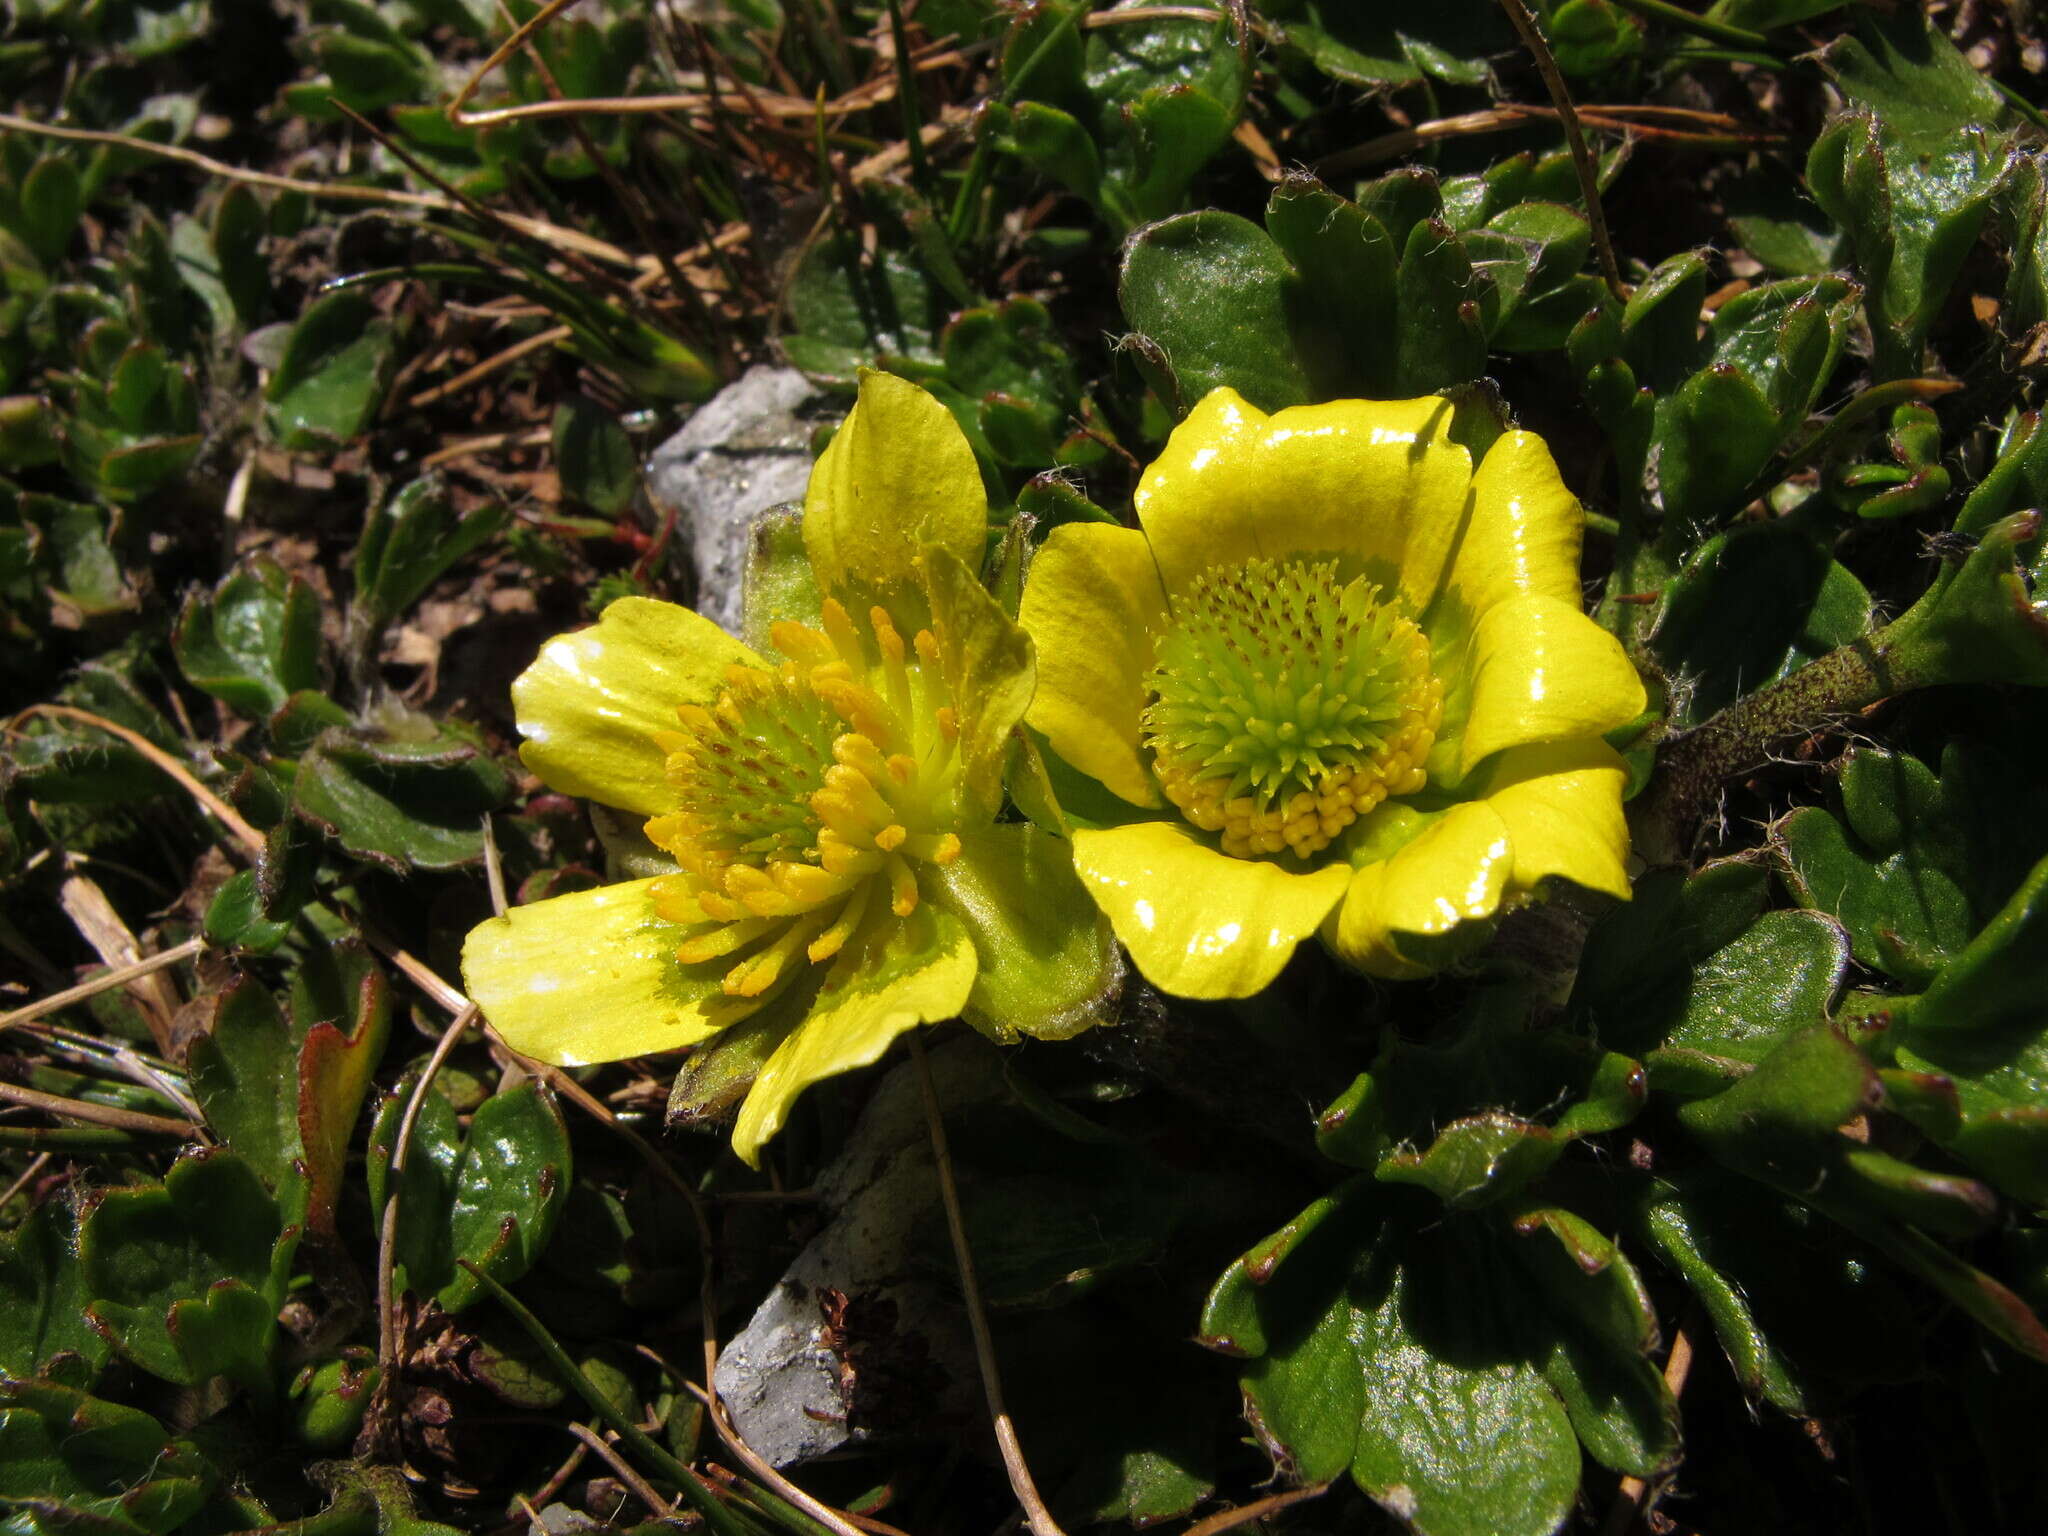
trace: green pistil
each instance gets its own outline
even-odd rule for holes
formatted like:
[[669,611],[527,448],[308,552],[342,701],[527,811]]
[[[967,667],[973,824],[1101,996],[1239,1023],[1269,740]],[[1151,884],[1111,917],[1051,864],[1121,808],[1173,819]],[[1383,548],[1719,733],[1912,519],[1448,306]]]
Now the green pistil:
[[1253,791],[1265,802],[1314,786],[1335,769],[1371,765],[1385,750],[1415,687],[1408,647],[1396,643],[1401,618],[1362,577],[1339,585],[1333,564],[1279,564],[1263,559],[1208,571],[1175,602],[1171,625],[1157,642],[1144,728],[1150,746],[1198,780],[1228,779],[1226,797]]
[[707,849],[720,848],[754,862],[773,854],[806,850],[814,843],[819,820],[808,804],[832,763],[832,744],[845,727],[832,708],[808,690],[764,677],[758,686],[750,679],[729,689],[715,708],[690,722],[691,747],[670,759],[670,775],[682,792],[683,808],[696,820],[698,841]]

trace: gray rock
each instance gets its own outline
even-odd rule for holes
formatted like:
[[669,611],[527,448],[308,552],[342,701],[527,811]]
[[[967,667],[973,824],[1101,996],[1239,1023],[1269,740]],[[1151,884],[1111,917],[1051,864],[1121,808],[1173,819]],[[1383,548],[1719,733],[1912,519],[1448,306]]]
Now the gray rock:
[[[946,1383],[926,1422],[947,1418],[968,1422],[980,1411],[979,1377],[965,1314],[941,1279],[951,1270],[950,1257],[914,1248],[917,1230],[938,1211],[938,1182],[915,1068],[904,1062],[880,1082],[841,1154],[819,1177],[815,1190],[830,1220],[797,1257],[747,1325],[722,1348],[715,1384],[743,1438],[770,1463],[783,1468],[836,1451],[865,1437],[844,1420],[848,1409],[839,1384],[839,1359],[822,1341],[821,1289],[895,1304],[897,1321],[895,1344],[937,1367]],[[995,1099],[1004,1093],[995,1050],[975,1037],[959,1037],[930,1054],[939,1099],[951,1109]]]
[[758,364],[696,411],[679,431],[653,453],[648,466],[648,487],[656,502],[677,509],[676,536],[694,571],[694,607],[732,633],[739,634],[749,529],[762,512],[802,498],[810,471],[809,440],[817,424],[839,412],[799,371]]

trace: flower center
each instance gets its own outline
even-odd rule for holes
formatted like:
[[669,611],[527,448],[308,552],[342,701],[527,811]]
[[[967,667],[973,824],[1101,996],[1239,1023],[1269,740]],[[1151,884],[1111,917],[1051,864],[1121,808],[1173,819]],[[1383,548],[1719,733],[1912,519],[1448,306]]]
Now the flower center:
[[784,620],[773,627],[772,641],[786,659],[774,670],[734,667],[712,707],[683,706],[680,731],[657,735],[680,805],[646,824],[648,838],[673,856],[684,872],[655,883],[655,907],[666,919],[698,929],[677,950],[684,965],[731,958],[722,986],[728,994],[760,998],[810,964],[828,960],[873,926],[913,913],[920,902],[916,863],[949,864],[957,855],[958,724],[933,632],[921,629],[907,646],[885,609],[872,608],[865,631],[836,600],[826,600],[822,631]]
[[1158,638],[1142,729],[1163,793],[1200,829],[1221,834],[1223,851],[1238,857],[1316,853],[1387,796],[1415,793],[1426,782],[1422,766],[1441,720],[1442,686],[1430,671],[1428,642],[1416,625],[1361,577],[1339,585],[1333,565],[1261,560],[1207,570],[1175,603],[1171,623]]

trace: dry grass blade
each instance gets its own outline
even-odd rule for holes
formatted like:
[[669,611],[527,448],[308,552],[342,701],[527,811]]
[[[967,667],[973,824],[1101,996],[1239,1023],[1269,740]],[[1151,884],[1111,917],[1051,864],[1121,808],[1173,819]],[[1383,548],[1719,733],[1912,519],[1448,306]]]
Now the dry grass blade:
[[824,1504],[792,1482],[763,1458],[745,1440],[731,1422],[722,1402],[714,1392],[686,1380],[681,1384],[704,1405],[721,1440],[755,1477],[786,1501],[792,1504],[839,1536],[861,1536],[862,1529],[852,1518]]
[[566,1427],[583,1445],[603,1459],[626,1487],[639,1497],[657,1519],[666,1520],[675,1514],[675,1505],[661,1497],[616,1451],[610,1444],[582,1423],[572,1421]]
[[198,803],[232,832],[252,857],[262,852],[266,839],[220,797],[201,783],[189,768],[138,733],[98,715],[66,705],[43,703],[22,710],[10,723],[10,730],[32,716],[67,719],[84,724],[118,737],[170,777],[176,780]]
[[0,1030],[34,1021],[43,1016],[116,987],[124,986],[137,978],[179,963],[200,953],[206,947],[204,938],[195,937],[158,954],[146,957],[130,965],[106,972],[76,986],[54,994],[0,1016]]
[[[1621,1479],[1614,1504],[1610,1509],[1603,1536],[1623,1536],[1642,1511],[1652,1484],[1630,1474]],[[1674,1400],[1683,1392],[1693,1361],[1693,1349],[1689,1335],[1680,1327],[1674,1333],[1664,1372],[1664,1381]]]
[[1598,180],[1598,165],[1592,155],[1564,80],[1536,19],[1523,0],[1500,0],[1501,6],[1537,64],[1563,126],[1580,183],[1595,252],[1610,291],[1619,299],[1627,299],[1628,290],[1622,279],[1607,228]]
[[954,1252],[992,1424],[1008,1478],[1034,1536],[1065,1536],[1040,1496],[1004,1402],[1000,1374],[968,1244],[936,1089],[921,1041],[915,1032],[908,1037],[920,1084],[948,1228]]
[[[0,112],[0,129],[68,141],[106,145],[184,164],[209,176],[275,191],[298,193],[317,199],[378,204],[383,206],[448,211],[460,206],[441,195],[299,179],[233,166],[192,150],[117,133],[52,125]],[[618,247],[571,229],[509,212],[501,217],[527,235],[566,251],[574,251],[621,266],[638,267],[639,261]]]
[[203,1135],[203,1127],[192,1122],[69,1098],[6,1082],[0,1082],[0,1099],[54,1116],[139,1134],[169,1136],[184,1139],[196,1139]]
[[0,1192],[0,1212],[39,1176],[55,1155],[50,1152],[41,1152],[36,1155],[23,1170],[8,1186],[4,1192]]
[[481,1018],[473,1003],[462,1008],[444,1031],[412,1091],[401,1118],[392,1151],[389,1172],[389,1193],[381,1216],[377,1273],[377,1300],[379,1323],[379,1356],[383,1383],[392,1382],[398,1355],[398,1331],[393,1292],[396,1259],[395,1246],[404,1168],[416,1124],[426,1097],[447,1058],[466,1029]]
[[1206,1517],[1187,1528],[1180,1536],[1217,1536],[1258,1520],[1281,1509],[1321,1496],[1331,1487],[1328,1482],[1286,1491]]

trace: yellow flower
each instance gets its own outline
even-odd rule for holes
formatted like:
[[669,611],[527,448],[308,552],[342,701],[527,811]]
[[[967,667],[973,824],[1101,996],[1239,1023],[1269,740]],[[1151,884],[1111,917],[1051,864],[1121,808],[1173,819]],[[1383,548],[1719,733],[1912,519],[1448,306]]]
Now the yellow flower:
[[1027,720],[1062,765],[1098,781],[1106,795],[1067,775],[1075,865],[1142,973],[1163,989],[1188,997],[1247,997],[1268,983],[1311,932],[1359,969],[1391,978],[1426,975],[1484,938],[1491,917],[1556,877],[1626,898],[1623,765],[1600,736],[1644,709],[1644,689],[1617,642],[1582,612],[1578,568],[1583,516],[1539,437],[1517,430],[1500,435],[1477,466],[1450,436],[1451,407],[1441,399],[1333,402],[1264,414],[1225,388],[1200,401],[1142,477],[1135,500],[1142,531],[1078,523],[1053,530],[1030,571],[1019,619],[1038,647],[1038,682]]
[[772,557],[781,530],[765,530],[747,592],[749,647],[690,610],[642,598],[617,600],[593,627],[552,640],[512,689],[526,763],[550,786],[644,818],[645,857],[663,872],[517,908],[471,932],[462,957],[468,991],[513,1048],[559,1065],[583,1064],[713,1042],[721,1081],[748,1089],[733,1134],[735,1150],[752,1164],[807,1085],[876,1060],[906,1028],[963,1015],[999,1039],[1074,1034],[1115,979],[1115,945],[1076,879],[1065,842],[1029,824],[997,822],[1011,748],[1033,684],[1032,644],[978,581],[987,536],[985,495],[971,450],[942,404],[899,378],[868,375],[849,419],[814,469],[801,530],[803,556]]

